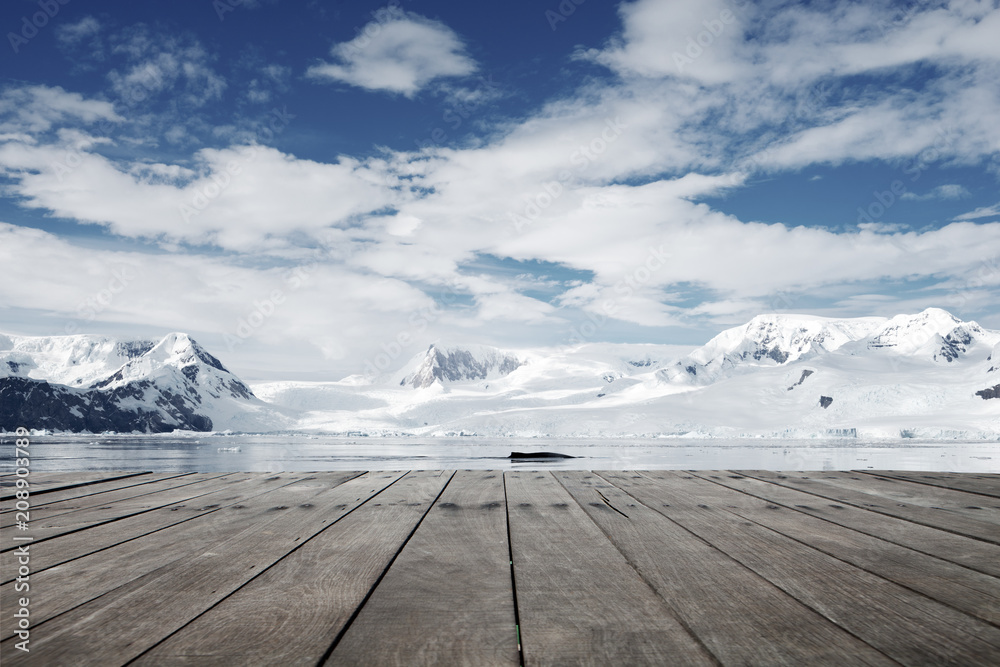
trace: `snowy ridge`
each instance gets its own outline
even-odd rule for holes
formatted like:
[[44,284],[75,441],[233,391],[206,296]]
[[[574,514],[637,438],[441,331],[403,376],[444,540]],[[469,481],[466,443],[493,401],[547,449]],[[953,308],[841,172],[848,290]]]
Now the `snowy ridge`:
[[253,427],[269,429],[282,422],[281,415],[256,398],[248,387],[185,333],[170,333],[160,341],[118,340],[104,336],[23,337],[0,335],[0,415],[4,429],[12,430],[14,424],[56,430],[85,431],[143,431],[246,429]]
[[994,345],[1000,342],[1000,334],[985,330],[974,322],[965,323],[941,309],[930,308],[916,315],[899,315],[890,319],[876,318],[835,319],[800,315],[763,315],[755,317],[746,325],[724,331],[705,345],[661,371],[660,378],[666,382],[678,384],[707,385],[726,377],[758,367],[773,367],[828,354],[842,349],[853,354],[860,354],[859,345],[869,352],[904,356],[926,356],[936,360],[951,362],[966,354],[975,344]]
[[745,366],[776,366],[799,360],[811,354],[820,354],[836,350],[845,344],[862,338],[877,330],[886,320],[881,318],[836,319],[802,315],[759,315],[745,325],[724,331],[706,344],[662,371],[659,376],[668,382],[706,385]]
[[129,339],[116,339],[108,336],[82,335],[43,337],[23,337],[0,334],[0,377],[14,376],[41,379],[74,387],[86,387],[112,373],[124,364],[145,354],[156,344],[152,341]]
[[[507,351],[492,347],[435,343],[394,373],[375,377],[352,376],[337,382],[273,382],[254,384],[253,391],[187,335],[175,332],[158,341],[121,341],[101,336],[39,339],[0,335],[0,427],[28,416],[36,427],[70,430],[164,431],[176,428],[269,432],[288,430],[342,434],[519,437],[731,437],[1000,438],[1000,334],[935,308],[920,313],[886,318],[835,319],[798,315],[763,315],[719,335],[691,352],[671,346],[591,343],[569,347]],[[55,415],[63,425],[44,426],[46,415]]]
[[415,359],[418,364],[415,369],[405,368],[399,384],[419,389],[429,387],[435,383],[447,383],[477,380],[494,379],[506,376],[524,364],[516,355],[489,346],[464,346],[432,344],[423,356]]
[[419,392],[402,380],[420,379],[419,369],[440,368],[426,353],[417,356],[391,381],[362,385],[348,381],[329,383],[266,383],[254,386],[257,394],[286,408],[300,410],[299,429],[343,433],[404,433],[435,436],[463,434],[484,436],[615,437],[643,436],[758,437],[1000,438],[1000,402],[987,390],[1000,383],[1000,333],[961,321],[938,309],[888,318],[835,319],[798,315],[764,315],[720,334],[703,347],[678,357],[667,353],[667,346],[592,343],[569,348],[522,350],[510,354],[525,362],[502,377],[466,374],[459,379],[435,381]]

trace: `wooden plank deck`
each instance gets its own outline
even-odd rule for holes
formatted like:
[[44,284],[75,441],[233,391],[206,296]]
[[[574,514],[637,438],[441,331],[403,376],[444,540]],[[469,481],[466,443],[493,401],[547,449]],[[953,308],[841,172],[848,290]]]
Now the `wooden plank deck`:
[[[31,474],[33,512],[26,531],[17,528],[12,498],[4,499],[0,524],[0,660],[5,665],[667,665],[1000,665],[1000,475],[892,471],[789,473],[758,471],[543,471],[466,471],[183,474]],[[19,650],[17,612],[22,596],[30,599],[30,653]],[[17,580],[21,545],[29,545],[29,591]]]

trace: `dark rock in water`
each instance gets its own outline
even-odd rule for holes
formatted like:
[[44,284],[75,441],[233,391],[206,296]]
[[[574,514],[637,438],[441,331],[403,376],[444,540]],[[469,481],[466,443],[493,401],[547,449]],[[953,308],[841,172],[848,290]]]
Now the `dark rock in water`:
[[985,400],[996,398],[1000,398],[1000,385],[996,385],[991,388],[987,388],[976,392],[976,395],[979,396]]
[[833,397],[824,396],[820,396],[820,406],[825,409],[831,405],[833,401]]
[[576,457],[569,455],[551,452],[512,452],[508,458],[511,459],[571,459]]

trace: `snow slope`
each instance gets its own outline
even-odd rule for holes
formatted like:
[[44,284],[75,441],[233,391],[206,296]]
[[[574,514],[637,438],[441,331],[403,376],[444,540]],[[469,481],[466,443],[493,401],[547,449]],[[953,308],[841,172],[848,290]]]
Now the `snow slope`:
[[377,377],[352,376],[338,382],[270,382],[254,384],[252,390],[185,334],[171,334],[159,341],[121,340],[98,336],[31,338],[0,335],[0,427],[26,410],[36,417],[55,411],[68,430],[93,430],[93,425],[113,422],[116,430],[165,430],[185,428],[263,432],[290,430],[347,434],[443,436],[447,435],[605,437],[651,436],[764,437],[1000,438],[1000,333],[963,321],[940,309],[929,309],[921,313],[887,318],[834,319],[800,315],[761,315],[742,326],[722,332],[705,345],[677,358],[674,346],[591,343],[569,347],[516,350],[438,343],[417,355],[396,372]]
[[723,333],[680,359],[673,359],[664,346],[587,344],[570,348],[503,351],[468,348],[471,359],[517,358],[521,365],[507,373],[478,377],[470,373],[457,379],[441,377],[413,386],[416,369],[426,368],[428,354],[417,355],[398,375],[363,383],[356,378],[338,383],[264,383],[253,387],[260,397],[301,413],[298,428],[325,432],[404,433],[435,435],[472,434],[496,436],[703,436],[834,437],[1000,437],[1000,402],[976,394],[1000,382],[1000,333],[960,320],[937,308],[890,318],[833,319],[798,315],[763,315]]
[[171,333],[159,341],[119,340],[104,336],[82,335],[46,337],[19,337],[0,334],[0,387],[4,428],[10,429],[10,423],[54,430],[136,430],[150,432],[176,429],[199,430],[231,430],[270,429],[288,424],[280,412],[256,398],[248,387],[185,333]]

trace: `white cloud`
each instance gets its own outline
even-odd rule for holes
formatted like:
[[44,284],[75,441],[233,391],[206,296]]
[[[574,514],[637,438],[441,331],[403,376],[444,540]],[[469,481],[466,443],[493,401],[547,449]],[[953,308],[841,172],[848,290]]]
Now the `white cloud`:
[[140,24],[118,36],[112,52],[126,59],[126,66],[120,70],[116,68],[108,72],[108,78],[115,93],[126,107],[136,107],[167,91],[187,106],[197,108],[220,99],[227,86],[226,80],[214,70],[209,53],[200,43],[190,37],[180,38],[151,32],[147,26]]
[[[826,76],[843,76],[926,61],[995,61],[1000,59],[1000,43],[994,37],[1000,30],[1000,10],[988,3],[956,1],[940,7],[911,7],[903,15],[891,4],[827,3],[814,7],[793,4],[766,7],[750,2],[727,3],[722,0],[694,3],[677,0],[637,0],[619,5],[623,26],[622,35],[602,50],[589,50],[586,55],[624,75],[690,77],[713,85],[747,78],[762,79],[783,85],[800,85]],[[754,39],[744,39],[750,29]]]
[[971,193],[963,186],[959,184],[945,184],[936,187],[929,191],[923,194],[917,194],[913,192],[906,192],[900,196],[901,199],[914,201],[937,200],[950,200],[959,199],[971,196]]
[[[582,310],[645,326],[681,325],[702,317],[730,317],[737,303],[767,304],[775,292],[832,294],[859,281],[905,280],[917,276],[939,281],[960,280],[975,252],[1000,243],[1000,225],[955,224],[922,234],[884,225],[848,234],[813,228],[745,223],[695,201],[743,185],[743,172],[708,175],[690,171],[694,163],[706,160],[684,141],[682,112],[697,113],[659,90],[639,99],[607,89],[584,104],[568,100],[554,104],[492,141],[469,149],[431,149],[360,162],[343,156],[336,164],[305,160],[262,146],[200,150],[191,165],[140,162],[119,164],[94,152],[98,146],[81,133],[64,134],[59,142],[40,144],[11,141],[0,148],[0,159],[27,204],[72,219],[102,225],[121,235],[216,246],[285,263],[320,257],[345,279],[403,285],[425,298],[378,305],[400,322],[440,289],[454,289],[471,299],[470,307],[447,316],[450,324],[479,332],[484,323],[521,322],[526,326],[561,327]],[[463,268],[481,255],[545,262],[594,275],[592,279],[553,297],[550,304],[521,293],[525,286],[512,279]],[[660,177],[644,184],[614,183],[624,175],[662,171],[665,166],[685,173],[677,178]],[[359,315],[353,326],[377,341],[381,319]],[[75,150],[82,164],[68,172],[52,168]],[[701,310],[689,310],[690,290],[698,292]],[[533,203],[538,216],[524,218]],[[166,244],[177,253],[190,251]]]
[[57,37],[62,44],[66,46],[74,46],[86,39],[95,37],[101,32],[101,26],[99,21],[92,16],[87,16],[75,23],[65,23],[60,25],[57,30]]
[[[792,4],[764,6],[757,3],[686,3],[675,0],[638,0],[620,5],[624,30],[603,49],[586,51],[582,56],[605,65],[623,77],[616,90],[622,98],[631,93],[656,108],[665,94],[676,102],[672,126],[679,126],[707,155],[699,167],[713,164],[712,158],[744,162],[767,169],[795,169],[818,163],[839,164],[847,161],[919,159],[926,163],[959,158],[968,164],[1000,151],[1000,128],[995,121],[1000,95],[992,83],[1000,73],[1000,42],[992,38],[1000,24],[1000,8],[986,3],[953,2],[944,7],[914,6],[904,11],[891,5],[836,2],[809,7]],[[917,62],[937,69],[918,89],[892,79]],[[857,81],[857,74],[878,79],[877,83]],[[670,148],[652,143],[651,148],[665,154]]]
[[17,88],[7,88],[0,96],[0,132],[9,133],[25,132],[35,134],[47,131],[55,125],[72,122],[91,124],[101,120],[117,122],[123,119],[115,113],[113,105],[105,101],[86,99],[79,93],[68,92],[57,86],[34,85]]
[[953,218],[953,221],[972,220],[990,217],[1000,217],[1000,203],[986,207],[980,207],[972,211],[960,215]]
[[370,90],[381,90],[412,97],[430,83],[438,79],[471,75],[476,69],[476,64],[465,52],[465,48],[459,37],[444,24],[410,13],[399,11],[383,10],[382,14],[363,28],[355,39],[334,45],[330,51],[336,62],[316,65],[307,70],[309,75],[318,79],[330,79]]
[[[301,355],[308,357],[312,368],[358,369],[363,359],[381,351],[380,344],[388,335],[414,330],[411,313],[428,313],[427,321],[418,323],[428,335],[438,336],[449,327],[449,316],[433,308],[433,300],[400,280],[374,278],[330,263],[298,262],[283,268],[253,268],[240,258],[137,251],[118,251],[74,245],[47,232],[0,223],[0,301],[5,307],[41,313],[50,328],[33,331],[38,334],[58,335],[80,331],[120,331],[122,327],[139,325],[151,336],[183,328],[236,368],[262,368],[258,354],[278,354],[279,363]],[[25,281],[19,278],[30,263],[33,280]],[[343,362],[332,357],[349,353],[357,355]],[[240,328],[248,319],[256,325]],[[412,348],[406,358],[419,350]]]
[[271,148],[256,145],[199,151],[195,157],[197,171],[166,165],[140,163],[123,170],[112,161],[89,150],[93,145],[86,136],[75,135],[60,143],[41,146],[10,142],[0,146],[0,163],[8,175],[18,180],[17,192],[26,199],[25,204],[85,223],[107,225],[112,232],[128,237],[161,238],[198,244],[213,243],[228,249],[248,251],[261,247],[287,246],[287,237],[298,232],[315,232],[330,226],[349,226],[351,217],[379,209],[391,203],[394,193],[380,186],[379,176],[367,167],[347,158],[332,164],[296,159]]
[[749,64],[736,57],[743,38],[744,14],[733,11],[733,5],[723,0],[710,0],[694,3],[683,0],[641,0],[620,4],[619,9],[624,28],[622,36],[603,51],[593,50],[586,52],[586,56],[625,75],[691,77],[713,83],[728,82],[749,72]]
[[257,104],[265,104],[271,102],[275,92],[287,90],[291,72],[290,68],[275,64],[270,64],[259,68],[255,77],[250,80],[246,87],[245,97],[249,102]]

